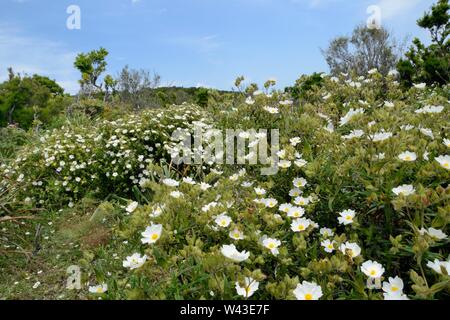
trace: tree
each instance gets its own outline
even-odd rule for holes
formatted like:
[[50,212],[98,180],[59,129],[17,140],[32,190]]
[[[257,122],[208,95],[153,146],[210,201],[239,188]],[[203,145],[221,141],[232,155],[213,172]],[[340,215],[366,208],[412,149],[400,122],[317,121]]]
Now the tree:
[[[18,123],[21,127],[26,129],[30,127],[33,121],[39,118],[45,121],[57,113],[57,108],[61,108],[63,99],[64,91],[55,81],[43,76],[37,75],[31,76],[16,74],[10,67],[8,70],[9,75],[8,80],[0,84],[0,126]],[[62,102],[58,105],[52,102],[56,100]]]
[[106,56],[109,54],[107,50],[101,47],[99,50],[94,50],[87,53],[80,53],[76,58],[74,64],[75,68],[79,70],[81,74],[81,80],[79,80],[81,85],[82,91],[88,93],[89,95],[96,91],[102,92],[103,83],[99,83],[99,79],[102,73],[106,71],[107,62],[106,61]]
[[139,70],[131,69],[127,66],[125,66],[120,73],[117,80],[117,88],[119,96],[122,102],[130,104],[136,109],[142,108],[144,106],[150,104],[155,97],[153,89],[159,86],[162,78],[156,73],[150,74],[150,72],[142,69]]
[[321,50],[330,68],[333,75],[337,75],[341,73],[350,73],[355,72],[359,75],[366,75],[368,71],[375,68],[384,75],[388,74],[390,70],[394,69],[400,57],[401,47],[398,43],[386,29],[371,29],[364,25],[356,26],[351,36],[352,37],[340,36],[332,40],[326,50]]
[[450,72],[450,39],[448,39],[450,32],[450,18],[449,14],[450,6],[448,0],[439,0],[432,7],[430,12],[426,12],[417,22],[420,27],[429,30],[432,43],[427,48],[417,37],[413,41],[413,45],[405,55],[407,57],[399,62],[397,67],[403,83],[410,86],[414,83],[426,83],[429,85],[435,84],[444,85],[449,82]]

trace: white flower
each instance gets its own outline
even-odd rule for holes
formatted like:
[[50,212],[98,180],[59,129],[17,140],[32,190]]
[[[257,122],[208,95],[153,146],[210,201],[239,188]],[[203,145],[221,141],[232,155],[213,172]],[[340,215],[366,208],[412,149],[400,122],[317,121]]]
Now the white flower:
[[295,137],[290,139],[290,144],[295,147],[296,146],[300,143],[301,143],[301,138],[299,137]]
[[231,224],[232,220],[229,216],[224,213],[221,214],[215,218],[215,223],[220,227],[227,227]]
[[288,213],[292,207],[292,205],[291,204],[283,203],[285,204],[281,204],[279,207],[279,211],[280,211],[284,213]]
[[195,181],[190,177],[184,177],[182,180],[183,182],[189,184],[194,185],[195,183]]
[[377,279],[381,277],[385,271],[384,267],[379,263],[378,262],[369,260],[370,261],[365,261],[361,266],[361,270],[364,274],[370,278],[375,279]]
[[170,187],[177,187],[179,186],[179,182],[173,179],[165,179],[164,178],[163,183],[166,185]]
[[305,210],[302,208],[301,207],[291,206],[288,211],[288,217],[298,218],[302,217],[305,213]]
[[144,264],[147,259],[147,256],[145,255],[141,256],[139,253],[135,253],[132,255],[127,257],[125,261],[123,261],[123,267],[131,269],[131,270],[139,268]]
[[231,244],[232,245],[223,245],[221,249],[221,253],[226,257],[236,262],[240,262],[244,261],[248,259],[250,255],[250,253],[246,251],[239,252],[236,248],[235,245]]
[[249,105],[253,105],[255,102],[256,101],[251,98],[253,97],[247,97],[247,100],[246,98],[245,103]]
[[303,193],[301,189],[297,188],[293,188],[295,189],[291,189],[289,192],[289,196],[293,197],[297,197],[301,195]]
[[346,255],[349,254],[350,257],[354,258],[360,255],[361,251],[361,249],[358,244],[349,242],[344,243],[346,244],[341,244],[339,249],[340,249],[342,253]]
[[200,185],[201,190],[205,191],[210,188],[211,188],[211,185],[206,183],[202,182]]
[[420,83],[418,84],[414,84],[414,87],[418,89],[425,89],[426,87],[426,83]]
[[324,250],[329,253],[331,253],[335,250],[334,247],[335,241],[331,241],[328,239],[321,241],[321,246],[324,247]]
[[260,196],[262,196],[266,194],[266,190],[262,188],[254,188],[256,194]]
[[262,108],[266,111],[271,114],[277,114],[279,113],[279,109],[278,108],[266,106],[267,107]]
[[129,214],[134,212],[137,208],[139,205],[139,203],[137,202],[131,202],[126,208],[126,212]]
[[270,238],[265,238],[262,242],[263,246],[270,250],[272,254],[276,256],[279,252],[278,248],[281,244],[281,243],[278,239]]
[[329,228],[324,228],[326,227],[322,228],[321,227],[320,231],[319,231],[322,236],[326,238],[332,237],[334,234],[334,232]]
[[405,294],[401,293],[396,294],[392,293],[384,293],[383,292],[384,300],[409,300],[409,299]]
[[443,144],[450,148],[450,139],[444,139],[443,142]]
[[293,183],[294,187],[299,188],[304,187],[308,184],[307,183],[306,179],[302,178],[295,178],[293,181]]
[[293,104],[293,101],[291,100],[282,100],[284,101],[280,101],[279,104],[283,106],[289,106]]
[[262,200],[264,204],[267,208],[275,208],[273,207],[277,206],[278,202],[276,199],[272,198],[267,198],[269,199],[264,199]]
[[354,222],[354,220],[353,220],[356,214],[357,213],[353,210],[349,209],[347,210],[345,210],[339,213],[340,217],[338,217],[338,222],[341,224],[346,225],[350,224]]
[[179,198],[183,196],[183,193],[179,191],[172,191],[170,194],[171,197],[175,198]]
[[298,159],[294,161],[294,164],[299,168],[301,168],[305,166],[308,162],[306,160],[302,159]]
[[144,237],[140,241],[144,244],[152,244],[156,242],[160,238],[162,231],[162,225],[160,224],[156,224],[148,227],[147,227],[145,231],[140,234]]
[[433,133],[431,129],[423,128],[421,128],[419,129],[421,133],[431,138],[432,139],[434,139],[434,137]]
[[449,236],[446,234],[441,230],[437,229],[430,227],[432,228],[427,229],[427,230],[422,228],[419,232],[422,234],[427,234],[432,238],[436,240],[442,240],[447,238]]
[[259,286],[259,282],[250,277],[245,277],[244,282],[244,287],[240,286],[239,282],[235,282],[235,287],[238,295],[248,298],[251,296],[258,290]]
[[382,288],[385,293],[390,295],[394,295],[401,294],[403,290],[404,286],[402,279],[397,276],[395,278],[389,277],[389,282],[383,282],[383,284]]
[[105,293],[108,289],[108,287],[106,283],[102,283],[102,284],[95,286],[89,286],[88,292],[96,294],[101,294]]
[[370,140],[371,138],[373,142],[380,142],[388,139],[392,137],[394,135],[390,132],[388,132],[382,131],[369,136]]
[[441,166],[442,167],[448,170],[450,169],[450,156],[448,155],[444,155],[446,156],[440,156],[435,158],[435,159]]
[[314,282],[310,282],[304,281],[302,283],[297,285],[296,289],[293,292],[297,300],[317,300],[321,298],[323,294],[322,291],[321,287]]
[[374,68],[368,71],[369,76],[370,75],[374,74],[378,72],[377,68]]
[[355,116],[362,114],[364,114],[364,109],[360,109],[362,108],[357,109],[351,108],[345,116],[340,119],[340,125],[342,126],[346,124]]
[[427,114],[440,113],[444,110],[444,106],[426,106],[422,108],[415,111],[415,113],[420,114]]
[[279,167],[283,169],[285,169],[289,168],[292,164],[292,162],[288,160],[280,160],[278,164]]
[[229,235],[232,239],[237,240],[243,240],[245,238],[243,232],[242,232],[238,229],[237,228],[235,229],[231,231],[230,231]]
[[294,203],[299,206],[305,206],[309,204],[310,200],[311,199],[303,197],[299,196],[301,197],[297,197],[294,199]]
[[364,135],[364,131],[362,130],[352,130],[348,135],[342,136],[343,139],[350,140],[350,139],[362,137]]
[[299,219],[295,219],[291,224],[291,230],[295,232],[301,232],[306,230],[310,225],[310,219],[300,218]]
[[400,160],[408,162],[412,162],[416,160],[417,158],[417,157],[416,153],[408,151],[401,153],[398,157]]
[[392,190],[394,194],[399,195],[408,196],[415,193],[415,188],[411,185],[402,185],[400,186],[392,189]]
[[393,102],[389,101],[385,101],[384,104],[385,107],[391,108],[395,107],[395,104]]

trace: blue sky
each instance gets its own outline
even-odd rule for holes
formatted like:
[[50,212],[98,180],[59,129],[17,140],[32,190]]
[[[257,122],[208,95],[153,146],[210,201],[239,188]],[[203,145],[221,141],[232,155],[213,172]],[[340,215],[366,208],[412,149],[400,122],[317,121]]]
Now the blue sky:
[[[427,33],[416,26],[416,19],[433,4],[434,0],[68,0],[0,0],[0,81],[7,77],[6,67],[13,66],[16,71],[43,74],[55,79],[69,92],[74,93],[78,88],[77,80],[79,76],[72,66],[77,53],[91,50],[102,46],[109,50],[108,73],[116,75],[126,63],[134,68],[143,68],[160,73],[164,85],[201,86],[229,89],[237,76],[244,75],[248,81],[261,83],[270,78],[276,78],[280,87],[292,84],[301,74],[328,70],[319,48],[325,48],[330,39],[340,34],[349,34],[356,24],[365,22],[370,15],[366,12],[369,5],[380,5],[383,25],[394,32],[397,37],[416,36],[427,40]],[[69,16],[66,12],[68,5],[78,5],[81,10],[81,30],[68,30],[65,22]]]

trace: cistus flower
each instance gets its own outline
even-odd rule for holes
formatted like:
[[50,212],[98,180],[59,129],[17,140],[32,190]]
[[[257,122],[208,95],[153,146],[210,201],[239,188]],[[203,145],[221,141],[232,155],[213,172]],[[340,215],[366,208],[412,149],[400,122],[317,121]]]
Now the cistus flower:
[[417,157],[416,153],[408,151],[402,153],[397,157],[401,160],[407,162],[414,162],[417,158]]
[[375,279],[377,279],[381,277],[385,271],[384,267],[379,263],[375,261],[369,260],[370,261],[365,261],[361,266],[361,270],[364,274],[370,278]]
[[434,159],[439,163],[441,167],[446,169],[449,170],[450,170],[450,155],[447,155],[443,156],[439,156]]
[[235,287],[238,295],[248,298],[251,296],[258,290],[259,286],[259,282],[250,277],[245,277],[244,282],[244,286],[241,286],[238,281],[235,283]]
[[94,286],[89,286],[88,292],[96,294],[101,294],[105,293],[108,289],[108,285],[106,283],[102,283],[102,284]]
[[278,248],[281,244],[281,243],[278,239],[270,238],[265,238],[262,242],[263,246],[271,251],[272,254],[276,256],[277,254],[278,256],[279,252]]
[[296,289],[293,292],[297,300],[318,300],[323,296],[322,289],[318,284],[314,282],[310,282],[304,281],[302,283],[297,285]]
[[223,245],[221,249],[221,253],[227,258],[232,260],[236,262],[242,262],[248,259],[250,255],[250,253],[246,251],[239,252],[236,248],[234,244],[230,244],[232,245]]
[[398,295],[403,293],[404,285],[403,280],[397,276],[394,278],[390,277],[388,278],[388,282],[383,282],[382,290],[383,290],[385,294],[392,295]]
[[328,239],[321,241],[321,245],[327,253],[331,253],[335,250],[334,247],[335,241],[331,241]]
[[411,185],[402,185],[398,187],[392,189],[392,192],[398,196],[400,195],[407,196],[411,195],[415,193],[415,188]]
[[235,240],[243,240],[245,237],[243,233],[243,231],[242,233],[239,229],[235,229],[231,231],[230,232],[229,234],[230,238],[231,238]]
[[139,203],[137,202],[131,202],[126,208],[126,212],[129,214],[134,212],[137,208],[139,205]]
[[446,271],[447,275],[450,275],[450,260],[448,261],[440,261],[437,259],[436,259],[432,262],[433,261],[428,261],[427,263],[427,267],[431,268],[433,270],[437,273],[442,275],[444,270]]
[[348,255],[352,258],[354,258],[360,255],[361,253],[361,249],[358,244],[349,242],[344,243],[346,244],[341,244],[339,248],[342,253],[346,255]]
[[159,240],[160,237],[162,232],[162,225],[160,224],[155,224],[148,227],[147,227],[145,231],[141,233],[143,238],[142,237],[141,242],[144,244],[152,244]]
[[306,230],[310,225],[310,219],[300,218],[299,219],[295,219],[291,224],[291,230],[295,232],[302,232]]
[[340,224],[347,225],[351,224],[355,221],[353,220],[356,214],[356,212],[350,208],[339,213],[340,217],[338,217],[338,221]]
[[223,227],[223,228],[227,227],[231,224],[232,220],[229,216],[224,213],[221,214],[215,218],[215,222],[219,227]]
[[135,253],[132,255],[127,257],[125,261],[123,261],[123,267],[128,268],[131,270],[139,268],[144,264],[147,259],[147,256],[145,255],[141,256],[139,253]]

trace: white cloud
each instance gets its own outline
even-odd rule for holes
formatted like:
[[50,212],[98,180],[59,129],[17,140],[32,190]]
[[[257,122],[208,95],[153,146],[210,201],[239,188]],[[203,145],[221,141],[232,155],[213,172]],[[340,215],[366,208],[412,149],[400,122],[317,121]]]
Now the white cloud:
[[26,73],[31,75],[35,73],[46,76],[56,80],[66,91],[73,94],[77,92],[79,88],[77,80],[78,76],[77,71],[74,69],[73,64],[77,53],[69,50],[61,43],[39,38],[22,35],[20,30],[0,25],[0,81],[4,81],[7,77],[7,68],[12,67],[15,72]]

